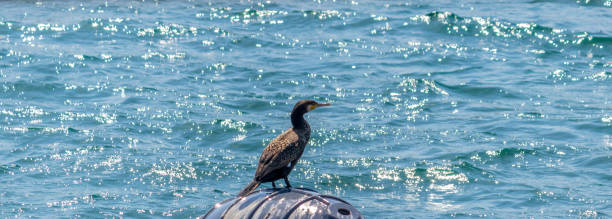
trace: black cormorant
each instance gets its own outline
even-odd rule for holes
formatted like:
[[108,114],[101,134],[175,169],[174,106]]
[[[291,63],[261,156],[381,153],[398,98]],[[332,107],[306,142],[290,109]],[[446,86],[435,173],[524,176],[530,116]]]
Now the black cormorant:
[[272,182],[273,187],[276,187],[275,181],[283,178],[287,187],[291,187],[288,178],[289,174],[300,158],[310,137],[311,131],[310,126],[303,116],[306,113],[318,107],[331,105],[328,103],[318,103],[312,100],[300,100],[294,107],[291,113],[291,122],[293,127],[284,132],[271,141],[261,154],[256,172],[253,179],[244,189],[240,191],[239,196],[245,196],[257,188],[262,182]]

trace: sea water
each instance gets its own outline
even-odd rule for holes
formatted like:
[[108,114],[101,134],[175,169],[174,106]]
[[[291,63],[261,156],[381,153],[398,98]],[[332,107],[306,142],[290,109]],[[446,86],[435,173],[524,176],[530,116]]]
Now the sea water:
[[612,216],[612,0],[545,1],[348,1],[70,1],[4,1],[0,3],[0,217],[80,217],[84,218],[121,217],[160,217],[191,218],[202,215],[217,202],[232,197],[252,179],[260,153],[271,139],[291,126],[288,113],[301,98],[329,102],[333,106],[312,111],[306,117],[312,128],[312,137],[299,163],[289,177],[293,186],[305,187],[348,200],[368,218],[488,217],[499,218],[587,217],[606,218]]

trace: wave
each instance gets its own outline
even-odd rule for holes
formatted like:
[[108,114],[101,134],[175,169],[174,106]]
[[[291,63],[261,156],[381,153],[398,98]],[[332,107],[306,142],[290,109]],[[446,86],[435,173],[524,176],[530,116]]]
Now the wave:
[[510,147],[508,148],[504,148],[496,150],[491,150],[475,152],[467,153],[460,155],[455,156],[453,160],[459,161],[462,160],[489,160],[491,161],[496,160],[500,160],[513,159],[517,157],[522,157],[526,155],[537,155],[537,149],[532,149],[518,148]]
[[564,47],[569,45],[580,46],[591,46],[596,47],[601,46],[612,47],[612,37],[608,36],[596,36],[590,33],[573,33],[566,30],[548,27],[533,23],[514,23],[487,17],[462,17],[451,12],[445,12],[435,11],[424,15],[420,15],[409,18],[411,22],[404,23],[404,25],[416,24],[425,25],[440,33],[463,36],[486,37],[497,37],[524,40],[541,45],[551,46],[557,48]]
[[522,97],[522,95],[518,94],[512,92],[507,89],[499,87],[482,86],[470,85],[447,85],[440,82],[435,82],[440,86],[447,89],[452,92],[464,95],[479,97],[500,97],[512,99],[518,99]]
[[545,0],[533,0],[529,3],[533,4],[542,3],[546,3],[567,4],[576,4],[582,6],[601,7],[605,7],[609,8],[612,7],[612,0],[585,0],[569,1],[565,1]]
[[17,95],[27,92],[37,92],[46,94],[58,92],[65,90],[65,85],[58,83],[37,83],[33,81],[30,82],[22,80],[11,82],[9,81],[1,83],[5,94],[10,93]]

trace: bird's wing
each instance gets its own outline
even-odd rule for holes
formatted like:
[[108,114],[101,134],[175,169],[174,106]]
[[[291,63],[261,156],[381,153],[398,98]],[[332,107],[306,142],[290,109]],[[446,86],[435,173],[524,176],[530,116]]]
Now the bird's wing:
[[297,146],[299,137],[291,130],[287,130],[272,141],[269,144],[264,150],[261,155],[256,173],[257,176],[264,176],[273,171],[286,166],[292,161],[296,160],[299,153],[296,153]]

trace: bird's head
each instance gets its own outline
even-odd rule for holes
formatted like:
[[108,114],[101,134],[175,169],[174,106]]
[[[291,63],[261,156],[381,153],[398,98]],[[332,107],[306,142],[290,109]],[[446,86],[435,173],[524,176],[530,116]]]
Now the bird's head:
[[304,114],[319,107],[325,106],[329,106],[332,104],[326,103],[319,103],[313,100],[302,100],[298,102],[297,102],[293,109],[292,113]]

